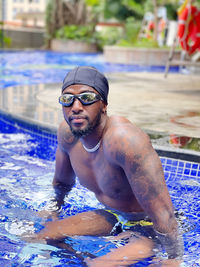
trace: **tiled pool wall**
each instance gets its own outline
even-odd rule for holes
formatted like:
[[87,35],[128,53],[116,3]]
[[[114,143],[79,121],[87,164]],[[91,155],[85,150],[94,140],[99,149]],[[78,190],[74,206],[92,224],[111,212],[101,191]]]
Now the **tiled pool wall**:
[[[0,111],[0,133],[2,134],[17,133],[15,134],[21,133],[27,135],[27,141],[29,148],[30,152],[30,155],[34,155],[34,157],[37,157],[42,159],[46,159],[51,161],[55,160],[55,152],[57,144],[57,136],[56,134],[57,130],[53,128],[51,129],[42,126],[37,124],[31,124],[26,122],[22,120],[7,114]],[[22,152],[21,150],[21,153],[27,153],[27,151]],[[35,142],[36,146],[32,144],[34,144]]]
[[200,164],[199,164],[195,162],[184,161],[184,160],[170,158],[160,157],[165,175],[166,179],[172,172],[177,177],[192,178],[196,178],[200,179]]
[[[45,139],[43,140],[48,140],[49,143],[57,145],[57,129],[52,127],[53,128],[48,128],[38,124],[29,123],[21,119],[1,111],[0,112],[0,121],[3,121],[5,124],[15,128],[20,131],[24,133],[28,133],[40,139],[40,140]],[[1,129],[1,123],[0,125],[0,131]]]

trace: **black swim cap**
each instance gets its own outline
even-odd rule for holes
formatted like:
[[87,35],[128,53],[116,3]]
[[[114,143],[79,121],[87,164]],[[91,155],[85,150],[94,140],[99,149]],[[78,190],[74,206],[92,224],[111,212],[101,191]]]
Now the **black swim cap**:
[[105,76],[101,73],[95,68],[94,67],[80,66],[82,67],[77,67],[74,69],[68,72],[64,79],[62,88],[62,92],[67,87],[71,85],[78,84],[82,84],[87,85],[94,88],[97,92],[98,91],[101,96],[106,104],[107,104],[107,100],[109,88],[108,82]]

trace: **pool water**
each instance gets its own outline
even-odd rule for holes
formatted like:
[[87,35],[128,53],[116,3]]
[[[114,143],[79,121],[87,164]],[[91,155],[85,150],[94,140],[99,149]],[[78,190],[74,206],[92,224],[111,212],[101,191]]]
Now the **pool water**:
[[[38,212],[48,208],[49,199],[53,198],[53,190],[51,184],[54,172],[55,153],[56,145],[56,136],[47,137],[41,132],[28,131],[18,123],[14,122],[7,117],[1,114],[0,119],[0,185],[0,231],[1,235],[0,240],[0,266],[5,266],[13,264],[12,266],[35,266],[40,263],[43,266],[82,266],[82,260],[67,251],[43,244],[27,243],[20,238],[24,233],[37,231],[43,221],[39,217]],[[174,206],[182,215],[182,228],[185,246],[185,254],[184,259],[187,266],[199,266],[194,264],[200,264],[199,258],[200,220],[200,212],[198,203],[200,198],[200,164],[162,157],[161,158],[167,183]],[[92,193],[85,189],[77,182],[76,186],[72,190],[67,201],[67,205],[62,211],[61,216],[66,216],[95,208],[101,207],[101,204],[97,201]],[[84,237],[80,238],[71,238],[66,241],[76,249],[82,253],[89,252],[95,255],[100,255],[108,251],[115,246],[103,238],[91,237]],[[148,262],[144,262],[137,266],[147,266]]]
[[[143,66],[135,65],[113,64],[108,63],[104,62],[102,54],[98,53],[90,54],[80,54],[66,53],[47,51],[20,51],[16,52],[0,52],[0,88],[4,88],[10,86],[31,84],[46,83],[60,83],[63,79],[67,71],[79,65],[83,66],[88,65],[96,67],[99,71],[106,72],[127,72],[131,71],[152,72],[164,72],[166,66]],[[170,72],[179,72],[179,67],[172,66],[170,68]]]
[[[54,172],[56,141],[55,133],[48,133],[24,123],[12,119],[8,116],[0,113],[0,230],[0,266],[84,266],[83,259],[90,253],[98,256],[107,252],[116,245],[102,237],[79,237],[69,238],[65,241],[80,253],[80,258],[68,251],[44,244],[26,242],[20,237],[27,232],[32,233],[40,228],[45,219],[41,219],[37,212],[48,209],[49,201],[53,196],[53,190],[51,184]],[[101,54],[87,55],[82,55],[80,64],[80,55],[35,51],[33,52],[8,52],[0,53],[1,68],[0,73],[0,82],[2,89],[9,86],[25,84],[60,82],[63,78],[67,70],[79,64],[84,65],[90,63],[103,71],[133,71],[136,66],[113,65],[104,63]],[[199,206],[200,192],[200,163],[161,157],[166,180],[174,206],[180,213],[185,250],[184,261],[184,266],[200,266],[200,250],[199,246],[200,234],[200,210]],[[80,212],[101,207],[100,203],[96,200],[93,194],[81,186],[77,181],[76,185],[70,193],[66,205],[62,211],[61,216],[65,217]],[[134,265],[137,266],[147,266],[153,261],[147,260]],[[136,67],[143,72],[148,70],[142,67]],[[150,71],[164,71],[158,67]],[[166,254],[161,254],[163,258]]]

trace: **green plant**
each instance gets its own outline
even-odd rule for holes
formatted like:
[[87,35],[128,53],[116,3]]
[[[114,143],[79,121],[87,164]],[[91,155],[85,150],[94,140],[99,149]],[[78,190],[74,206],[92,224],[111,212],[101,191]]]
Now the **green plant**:
[[[11,45],[11,38],[6,36],[4,32],[2,31],[4,30],[0,30],[0,47],[4,48],[2,47],[6,46],[4,47],[10,47]],[[0,24],[2,24],[1,21]]]
[[134,17],[131,17],[127,18],[125,25],[125,30],[126,40],[130,42],[135,42],[137,40],[139,32],[141,28],[141,21],[135,20],[135,18]]
[[106,0],[105,3],[104,13],[104,17],[107,19],[114,18],[120,21],[124,21],[129,17],[134,17],[137,19],[142,19],[144,14],[144,7],[143,7],[145,0],[117,0],[119,1],[113,0]]
[[[74,1],[56,0],[48,0],[45,15],[46,13],[46,38],[49,43],[51,39],[56,38],[56,34],[60,38],[71,38],[73,39],[78,38],[82,38],[84,34],[88,37],[92,24],[94,32],[94,26],[98,20],[99,13],[101,13],[102,5],[100,5],[101,1],[99,0],[78,0]],[[64,29],[65,26],[71,26],[71,25],[78,25],[80,29],[76,29],[72,26],[75,31],[74,36],[70,29]],[[86,25],[89,25],[89,31]]]
[[107,26],[100,31],[96,33],[97,35],[97,42],[99,46],[100,49],[104,49],[102,48],[106,45],[113,45],[117,43],[119,39],[123,37],[123,30],[124,29],[113,26]]
[[135,43],[131,43],[128,41],[123,39],[119,41],[118,45],[120,46],[131,47],[146,48],[158,48],[158,46],[157,42],[156,42],[152,40],[143,39],[133,42]]
[[131,46],[137,41],[139,32],[141,27],[141,22],[132,17],[128,17],[130,18],[127,18],[125,25],[123,37],[118,40],[117,44],[121,46]]
[[63,39],[80,40],[90,42],[94,42],[95,40],[95,36],[93,32],[93,25],[83,25],[85,26],[77,25],[66,25],[56,31],[55,37],[58,39]]

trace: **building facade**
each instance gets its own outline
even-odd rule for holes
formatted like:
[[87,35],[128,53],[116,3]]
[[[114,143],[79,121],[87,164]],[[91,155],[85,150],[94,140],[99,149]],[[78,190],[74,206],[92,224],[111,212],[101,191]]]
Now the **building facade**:
[[4,21],[6,25],[21,26],[30,26],[43,27],[45,23],[44,21],[45,19],[45,9],[47,4],[47,0],[0,0],[1,1],[2,11],[1,18],[2,16]]

